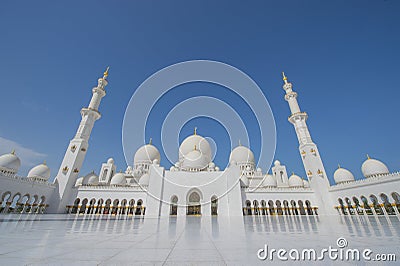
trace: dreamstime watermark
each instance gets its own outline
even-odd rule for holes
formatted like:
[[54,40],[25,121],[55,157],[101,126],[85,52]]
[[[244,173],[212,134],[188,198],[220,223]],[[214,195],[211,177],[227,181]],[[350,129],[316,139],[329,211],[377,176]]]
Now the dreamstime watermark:
[[326,248],[319,249],[309,248],[298,249],[294,248],[289,250],[283,248],[279,249],[269,248],[267,244],[262,248],[257,251],[257,259],[273,261],[273,260],[286,261],[290,260],[295,261],[323,261],[327,259],[334,261],[362,261],[360,260],[369,261],[396,261],[396,254],[392,253],[375,253],[369,248],[362,249],[352,248],[347,248],[348,244],[347,240],[343,237],[339,237],[336,242],[336,247],[329,246]]

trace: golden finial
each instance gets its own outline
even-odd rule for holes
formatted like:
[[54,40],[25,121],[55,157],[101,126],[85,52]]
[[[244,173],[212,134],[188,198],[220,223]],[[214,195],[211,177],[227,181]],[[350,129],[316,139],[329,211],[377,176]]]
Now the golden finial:
[[13,149],[11,153],[11,154],[15,155],[15,149]]
[[242,146],[241,141],[239,138],[239,146]]
[[103,75],[103,79],[106,79],[108,77],[109,69],[109,65]]
[[287,77],[286,77],[284,72],[282,72],[283,81],[286,83],[287,83]]
[[149,141],[149,145],[152,145],[152,138],[150,138]]
[[194,135],[197,135],[197,127],[195,127],[194,130]]
[[370,154],[367,154],[367,158],[368,160],[371,159],[369,155]]
[[341,167],[339,163],[338,165],[338,169],[342,168]]
[[46,165],[46,160],[44,160],[43,163],[43,165]]
[[295,175],[293,171],[292,174],[293,177]]

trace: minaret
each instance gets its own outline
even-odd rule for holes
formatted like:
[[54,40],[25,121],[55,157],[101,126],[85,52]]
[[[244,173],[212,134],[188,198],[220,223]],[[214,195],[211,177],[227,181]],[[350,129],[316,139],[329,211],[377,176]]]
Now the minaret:
[[107,80],[109,68],[107,68],[102,77],[98,79],[98,85],[92,89],[92,97],[88,107],[80,109],[82,118],[79,126],[74,138],[70,142],[55,180],[55,182],[58,186],[58,191],[55,190],[56,196],[59,200],[58,208],[55,212],[60,213],[65,212],[65,209],[70,200],[72,190],[86,155],[88,147],[88,143],[95,121],[99,119],[101,115],[98,110],[101,100],[106,94],[105,88],[108,84]]
[[308,116],[306,112],[301,112],[300,108],[297,101],[297,93],[292,90],[292,84],[287,79],[283,71],[282,74],[284,83],[283,88],[286,92],[285,99],[288,103],[290,108],[291,114],[288,119],[294,126],[299,144],[299,150],[306,173],[310,183],[310,187],[315,191],[321,203],[326,209],[325,213],[330,213],[334,211],[328,192],[330,185],[316,144],[312,140],[311,136],[306,123]]

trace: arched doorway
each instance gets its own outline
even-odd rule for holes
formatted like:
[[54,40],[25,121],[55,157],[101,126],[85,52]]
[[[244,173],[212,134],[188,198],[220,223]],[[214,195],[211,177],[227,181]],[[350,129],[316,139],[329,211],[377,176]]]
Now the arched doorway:
[[303,203],[301,200],[298,200],[298,204],[300,212],[300,215],[306,215],[306,214]]
[[97,214],[101,214],[102,212],[103,204],[104,200],[102,198],[98,200],[96,211],[95,213]]
[[279,215],[283,215],[282,205],[280,200],[276,200],[275,205],[276,203],[277,214]]
[[94,206],[96,202],[97,201],[93,198],[92,198],[89,203],[89,208],[88,206],[87,214],[93,214],[94,210]]
[[80,204],[80,199],[78,198],[76,198],[74,202],[74,204],[71,212],[72,214],[76,214],[78,210],[79,202]]
[[142,215],[142,204],[143,202],[140,198],[137,202],[136,211],[135,210],[135,215]]
[[308,216],[309,215],[313,215],[313,212],[311,204],[309,200],[306,200],[305,202]]
[[196,191],[194,191],[189,194],[187,208],[187,215],[201,215],[200,194]]
[[218,213],[218,198],[215,196],[214,195],[211,199],[211,215],[217,215]]
[[174,195],[175,196],[172,196],[171,200],[170,211],[170,215],[177,215],[178,205],[177,206],[178,201],[178,197]]
[[80,214],[85,214],[86,209],[87,207],[88,199],[86,198],[85,197],[82,201],[80,210],[79,211]]
[[8,211],[10,213],[14,212],[18,206],[19,201],[21,197],[21,195],[22,194],[19,193],[15,194],[12,200],[9,208]]
[[381,193],[380,196],[381,200],[383,201],[383,205],[387,213],[387,214],[391,215],[395,215],[396,214],[393,208],[391,203],[389,201],[388,197],[385,193]]
[[107,199],[105,203],[105,205],[104,209],[103,214],[108,215],[110,212],[111,199]]
[[252,215],[251,203],[250,200],[246,200],[246,205],[247,215]]
[[127,200],[125,199],[124,198],[121,202],[121,207],[119,213],[120,214],[124,215],[126,211]]
[[128,214],[129,215],[133,215],[134,213],[134,207],[135,201],[136,200],[132,199],[129,201]]

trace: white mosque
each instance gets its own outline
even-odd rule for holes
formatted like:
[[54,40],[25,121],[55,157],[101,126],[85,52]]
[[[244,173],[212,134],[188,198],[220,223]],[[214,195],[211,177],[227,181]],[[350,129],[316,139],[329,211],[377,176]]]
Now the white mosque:
[[111,158],[101,165],[98,174],[92,172],[80,177],[80,172],[88,147],[88,143],[94,124],[101,116],[98,110],[101,100],[106,94],[108,70],[98,80],[98,85],[92,89],[93,95],[88,107],[81,110],[82,119],[76,134],[69,144],[53,183],[47,182],[51,176],[49,167],[44,163],[32,168],[26,177],[19,176],[20,160],[15,152],[0,156],[0,213],[69,213],[74,215],[157,216],[211,215],[226,216],[259,215],[314,215],[323,214],[356,215],[400,215],[400,172],[390,172],[386,165],[377,159],[368,158],[361,167],[364,178],[357,181],[349,170],[339,167],[334,174],[335,185],[330,185],[317,145],[313,142],[306,123],[308,117],[307,113],[301,111],[297,101],[297,93],[292,90],[292,85],[283,74],[285,96],[290,108],[289,122],[293,124],[299,143],[299,153],[305,169],[305,179],[293,174],[289,176],[284,165],[276,159],[270,173],[256,167],[254,155],[250,149],[240,145],[232,150],[229,160],[229,164],[225,169],[221,169],[212,162],[211,149],[206,139],[195,132],[184,140],[177,151],[179,155],[179,161],[168,170],[161,165],[159,151],[151,142],[138,149],[133,159],[133,165],[128,165],[125,172],[117,172],[114,160]]

